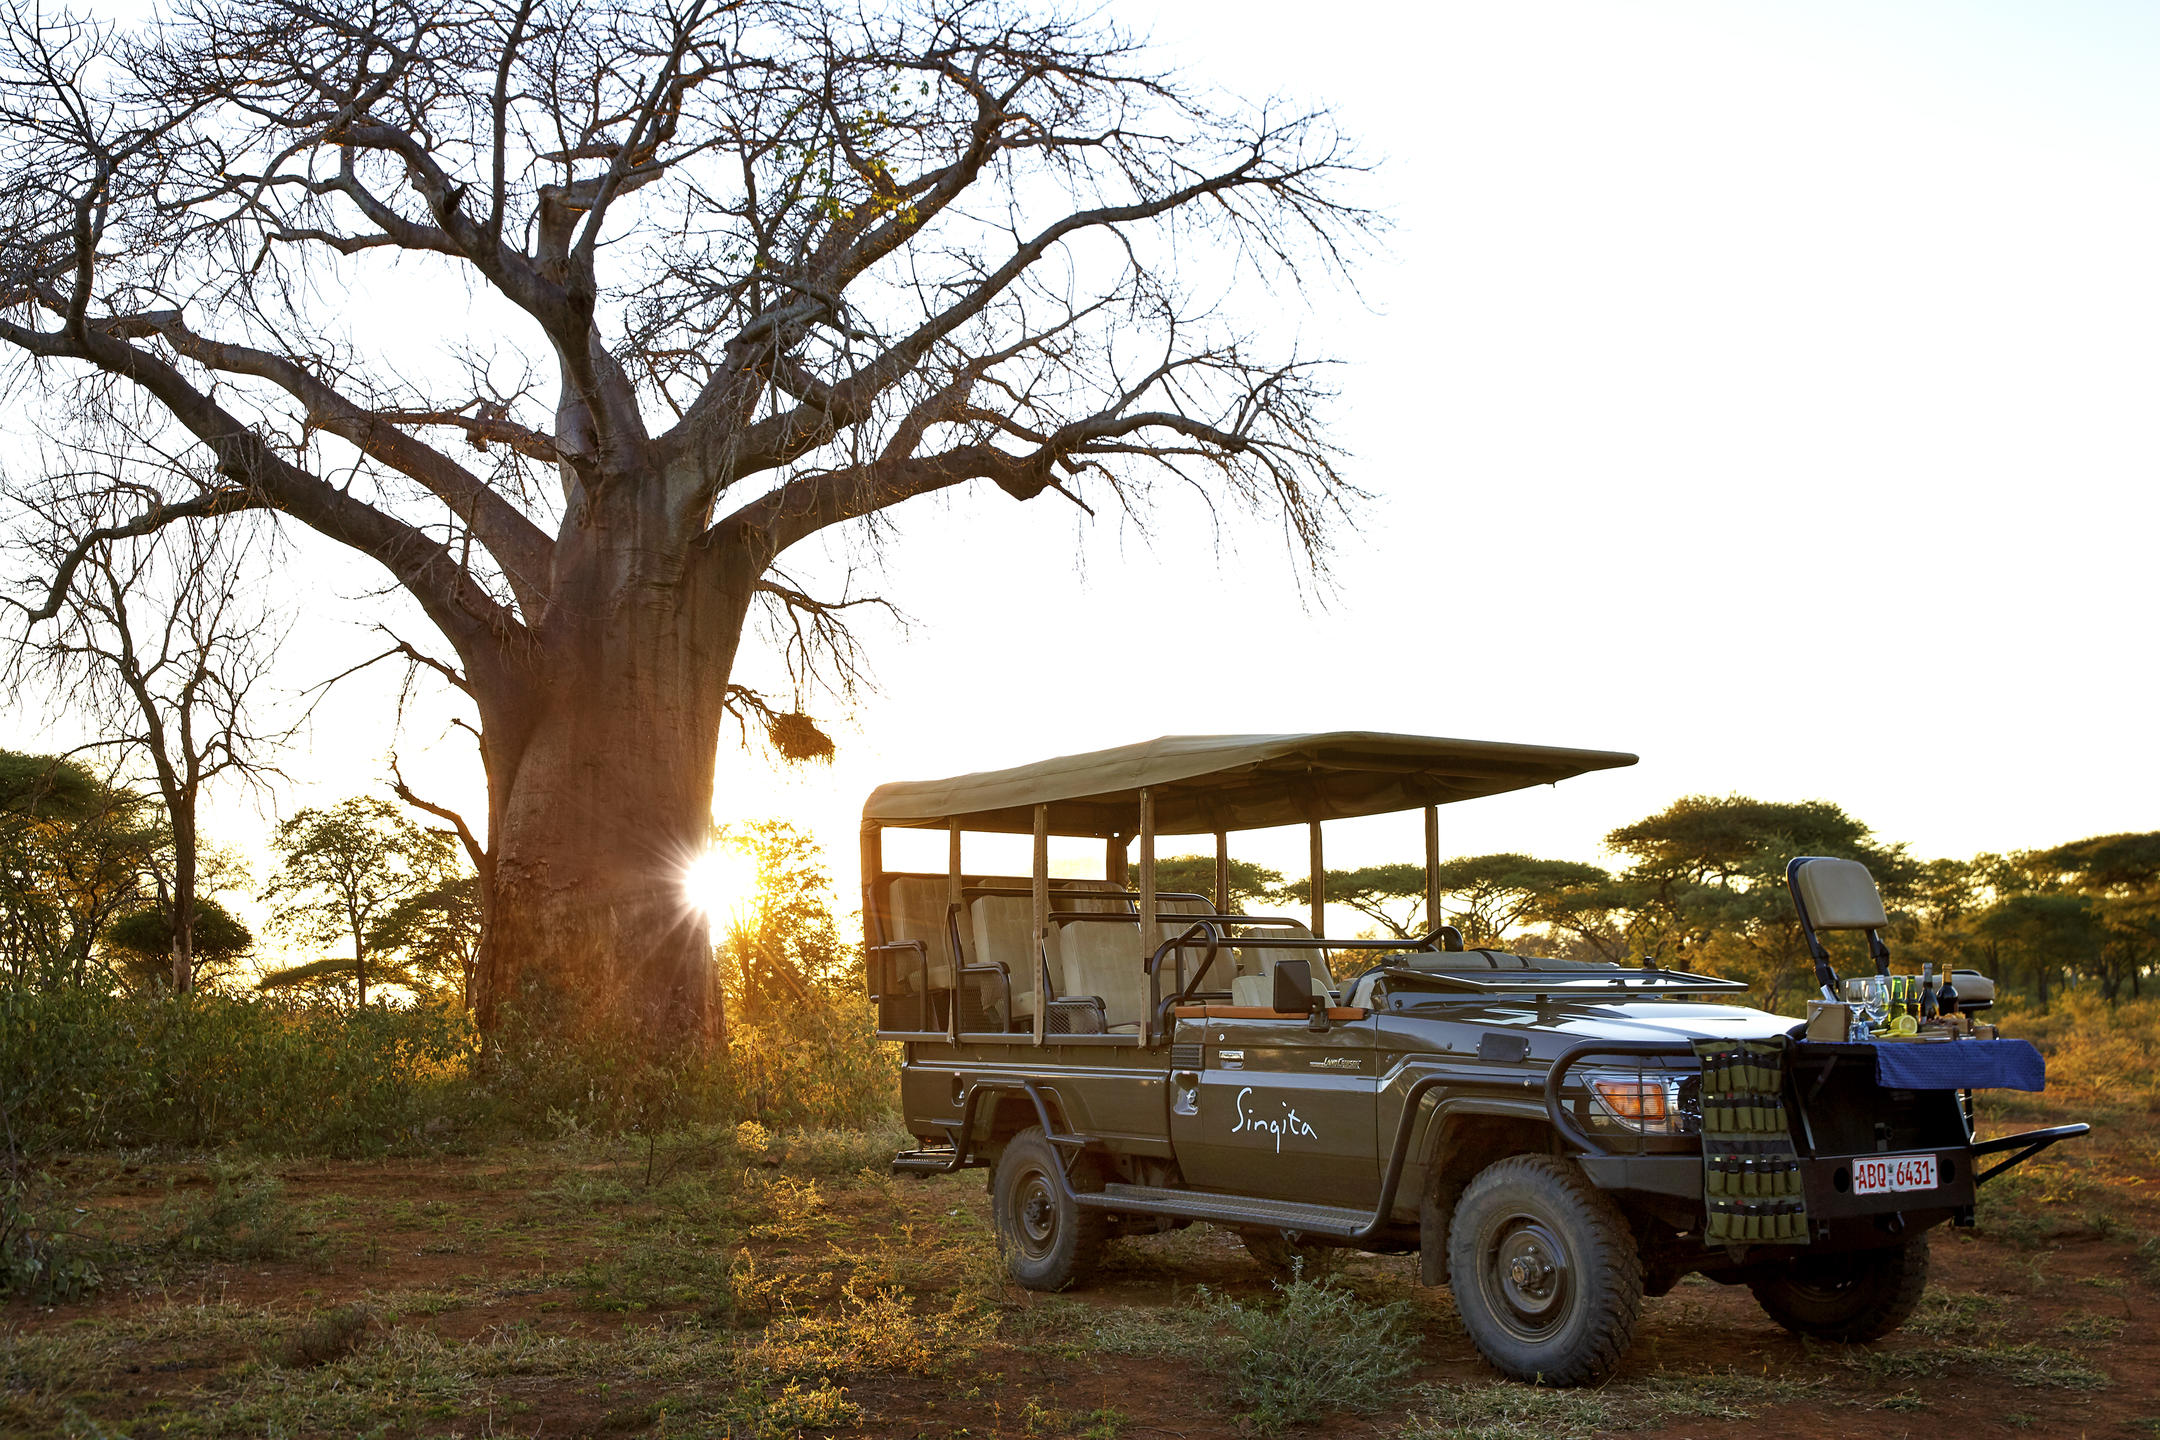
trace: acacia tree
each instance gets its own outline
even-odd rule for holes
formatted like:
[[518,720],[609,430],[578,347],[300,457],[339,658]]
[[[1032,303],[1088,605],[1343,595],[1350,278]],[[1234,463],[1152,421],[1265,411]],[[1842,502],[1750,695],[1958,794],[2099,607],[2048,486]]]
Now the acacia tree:
[[[1612,878],[1596,866],[1511,854],[1453,858],[1440,864],[1436,879],[1443,898],[1443,911],[1473,946],[1501,947],[1526,923],[1558,924],[1565,899]],[[1327,872],[1324,896],[1328,903],[1349,906],[1382,926],[1393,938],[1412,939],[1425,934],[1426,875],[1423,864],[1400,862]],[[1309,904],[1309,876],[1281,886],[1280,896],[1299,907]]]
[[[174,908],[168,905],[134,911],[115,920],[102,937],[107,965],[133,986],[148,990],[172,984],[176,950]],[[189,949],[192,983],[223,980],[252,949],[255,939],[249,928],[212,895],[205,893],[196,901]]]
[[[1207,854],[1186,854],[1158,858],[1156,862],[1157,892],[1179,892],[1203,895],[1215,900],[1215,856]],[[1231,908],[1247,907],[1272,900],[1283,879],[1280,871],[1232,857],[1229,868],[1229,893],[1226,903]]]
[[284,983],[351,971],[358,1005],[367,1004],[370,959],[377,944],[395,948],[412,944],[411,917],[400,916],[400,907],[455,880],[456,840],[450,835],[418,826],[396,807],[377,797],[351,797],[325,809],[304,809],[280,824],[271,843],[282,860],[262,898],[274,904],[274,922],[297,937],[319,943],[350,942],[353,958],[321,961],[275,973],[265,983]]
[[[17,9],[5,87],[0,337],[30,359],[22,386],[57,403],[165,423],[207,454],[212,480],[78,538],[87,547],[186,517],[270,507],[383,565],[456,653],[435,668],[471,699],[484,740],[493,894],[477,980],[480,1020],[610,1014],[649,1033],[711,1032],[718,1018],[705,922],[682,901],[679,867],[705,838],[724,714],[791,715],[733,678],[746,619],[761,607],[826,623],[834,614],[778,567],[791,548],[928,494],[986,483],[1018,501],[1048,494],[1135,508],[1161,480],[1188,481],[1214,506],[1272,514],[1309,558],[1345,488],[1316,414],[1327,392],[1311,360],[1261,352],[1225,304],[1254,279],[1299,285],[1301,263],[1332,271],[1367,221],[1338,194],[1349,161],[1324,114],[1206,101],[1151,69],[1135,41],[1101,24],[993,0],[907,0],[870,8],[817,0],[180,0],[162,25],[127,34]],[[399,326],[366,323],[396,303]]]
[[1784,879],[1787,862],[1799,854],[1853,859],[1867,866],[1893,915],[1905,908],[1921,869],[1902,843],[1881,843],[1866,825],[1830,801],[1764,802],[1746,796],[1683,796],[1658,813],[1608,833],[1606,846],[1632,861],[1620,879],[1625,890],[1633,892],[1629,936],[1644,957],[1740,973],[1760,984],[1765,1009],[1813,992],[1813,971]]
[[106,977],[95,963],[96,945],[114,919],[141,905],[166,833],[153,799],[96,774],[78,760],[0,750],[0,984],[34,987],[81,987],[103,983]]

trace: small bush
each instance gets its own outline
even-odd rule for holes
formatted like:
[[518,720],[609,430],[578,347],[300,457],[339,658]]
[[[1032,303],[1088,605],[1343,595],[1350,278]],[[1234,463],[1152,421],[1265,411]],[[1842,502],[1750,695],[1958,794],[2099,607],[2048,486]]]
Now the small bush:
[[1214,1321],[1220,1336],[1219,1362],[1228,1378],[1230,1393],[1255,1431],[1272,1434],[1290,1425],[1312,1422],[1330,1411],[1378,1409],[1391,1402],[1389,1385],[1413,1369],[1417,1344],[1403,1326],[1411,1307],[1404,1301],[1382,1306],[1369,1305],[1333,1282],[1298,1279],[1277,1286],[1278,1303],[1253,1307],[1219,1296],[1204,1296],[1201,1309]]
[[356,1351],[374,1324],[374,1314],[365,1305],[351,1304],[313,1314],[296,1329],[275,1352],[276,1363],[285,1368],[305,1368],[326,1364]]
[[31,1204],[25,1184],[10,1178],[0,1185],[0,1297],[21,1296],[40,1304],[56,1304],[83,1298],[101,1286],[103,1276],[91,1250],[66,1225],[52,1223]]
[[831,1375],[866,1369],[921,1375],[942,1374],[973,1355],[996,1334],[997,1316],[979,1309],[968,1297],[956,1297],[947,1310],[919,1314],[894,1290],[875,1290],[863,1295],[852,1281],[843,1286],[836,1310],[824,1313],[789,1311],[767,1325],[758,1347],[759,1358],[777,1374],[792,1376]]
[[295,1218],[279,1179],[245,1169],[219,1169],[208,1194],[185,1197],[167,1202],[163,1237],[158,1247],[188,1258],[230,1261],[276,1260],[290,1257],[295,1247]]

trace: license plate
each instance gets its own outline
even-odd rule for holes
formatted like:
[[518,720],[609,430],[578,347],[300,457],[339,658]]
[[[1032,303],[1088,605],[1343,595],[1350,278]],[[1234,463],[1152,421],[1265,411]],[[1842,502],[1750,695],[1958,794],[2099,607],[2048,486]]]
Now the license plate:
[[1853,1195],[1862,1195],[1930,1190],[1938,1186],[1937,1157],[1931,1154],[1891,1156],[1854,1160],[1851,1166]]

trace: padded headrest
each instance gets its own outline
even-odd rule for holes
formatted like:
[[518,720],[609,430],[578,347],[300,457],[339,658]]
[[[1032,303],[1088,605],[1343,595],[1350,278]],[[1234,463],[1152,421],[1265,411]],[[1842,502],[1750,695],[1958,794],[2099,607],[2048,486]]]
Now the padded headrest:
[[1809,922],[1816,930],[1865,930],[1886,928],[1887,918],[1878,889],[1866,867],[1855,861],[1827,857],[1807,859],[1795,868],[1794,881]]
[[1250,975],[1240,975],[1233,978],[1231,986],[1232,1005],[1238,1006],[1271,1009],[1273,1002],[1272,976]]

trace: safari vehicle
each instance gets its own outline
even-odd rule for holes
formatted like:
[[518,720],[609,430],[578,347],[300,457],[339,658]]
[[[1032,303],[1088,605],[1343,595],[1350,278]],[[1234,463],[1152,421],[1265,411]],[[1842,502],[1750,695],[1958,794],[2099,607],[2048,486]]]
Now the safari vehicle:
[[[1887,1052],[1976,1062],[1990,1046],[1798,1043],[1793,1020],[1731,1002],[1744,983],[1657,966],[1532,958],[1464,945],[1439,916],[1439,806],[1635,763],[1631,754],[1368,733],[1177,737],[950,780],[882,785],[866,801],[863,831],[867,975],[883,1038],[904,1043],[904,1119],[921,1147],[896,1156],[895,1171],[928,1174],[984,1166],[1013,1279],[1042,1290],[1083,1282],[1107,1239],[1207,1222],[1233,1229],[1262,1263],[1281,1268],[1330,1247],[1418,1255],[1423,1284],[1450,1284],[1464,1324],[1485,1357],[1506,1375],[1561,1385],[1597,1382],[1627,1350],[1644,1295],[1662,1295],[1688,1272],[1749,1286],[1772,1318],[1802,1335],[1865,1341],[1898,1327],[1926,1285],[1930,1228],[1971,1224],[1976,1186],[2084,1125],[1975,1141],[1967,1089],[1883,1081]],[[1322,877],[1322,821],[1423,809],[1428,933],[1413,942],[1327,937],[1319,883],[1307,919],[1232,912],[1227,903],[1231,832],[1305,823],[1314,877]],[[1801,861],[1794,892],[1827,995],[1837,991],[1817,930],[1862,929],[1882,971],[1881,902],[1859,865]],[[1213,895],[1157,890],[1155,847],[1162,834],[1214,836]],[[1032,834],[1032,874],[999,876],[967,868],[966,833]],[[888,828],[945,829],[945,873],[885,868]],[[1050,836],[1101,839],[1101,879],[1050,875]],[[1987,1002],[1977,975],[1958,983],[1968,1009]]]

